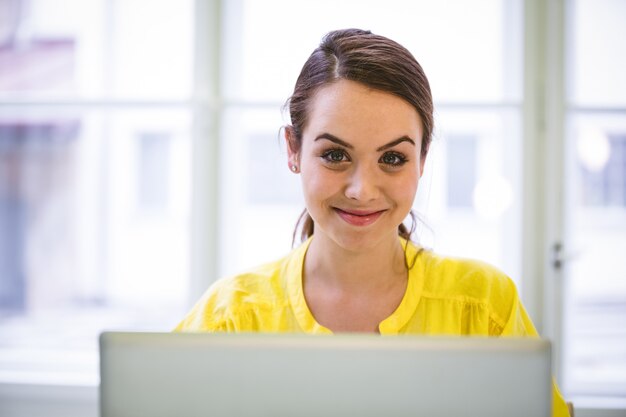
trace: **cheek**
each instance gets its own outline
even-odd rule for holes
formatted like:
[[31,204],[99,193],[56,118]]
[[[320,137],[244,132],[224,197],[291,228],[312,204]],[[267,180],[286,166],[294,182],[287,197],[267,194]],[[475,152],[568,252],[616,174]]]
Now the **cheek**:
[[344,198],[343,190],[345,178],[342,174],[317,165],[314,169],[305,170],[301,175],[304,199],[307,209],[316,222],[323,222],[323,218],[328,215],[328,209]]
[[398,178],[391,189],[393,193],[393,197],[397,202],[400,205],[412,206],[417,190],[419,180],[419,176],[417,175],[408,175],[402,178]]
[[311,169],[304,169],[301,173],[301,180],[303,191],[307,204],[324,199],[328,197],[336,192],[337,182],[326,170],[318,168]]

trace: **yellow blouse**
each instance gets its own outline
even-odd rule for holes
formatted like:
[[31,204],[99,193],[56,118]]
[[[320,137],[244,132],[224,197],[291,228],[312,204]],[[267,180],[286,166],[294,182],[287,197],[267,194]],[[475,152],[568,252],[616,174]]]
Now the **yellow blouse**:
[[[537,331],[519,299],[515,285],[511,279],[492,266],[476,261],[440,257],[429,251],[419,249],[410,242],[406,248],[406,257],[408,265],[415,264],[409,269],[407,290],[400,304],[392,314],[379,324],[380,334],[515,336],[538,337]],[[313,334],[331,334],[330,330],[316,322],[306,303],[303,292],[302,275],[304,258],[310,239],[285,257],[239,275],[219,280],[212,285],[177,327],[177,331],[278,332],[303,332]],[[553,417],[569,416],[565,402],[554,383],[553,388]]]

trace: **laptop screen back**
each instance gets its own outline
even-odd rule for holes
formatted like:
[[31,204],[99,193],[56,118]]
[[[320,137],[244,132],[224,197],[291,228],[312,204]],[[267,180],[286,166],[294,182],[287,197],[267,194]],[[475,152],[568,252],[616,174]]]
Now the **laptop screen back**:
[[171,333],[111,333],[102,333],[100,341],[101,367],[101,417],[162,416],[222,416],[226,417],[269,416],[423,416],[542,417],[551,415],[550,342],[538,339],[472,338],[461,337],[441,338],[407,336],[347,335],[325,336],[291,335]]

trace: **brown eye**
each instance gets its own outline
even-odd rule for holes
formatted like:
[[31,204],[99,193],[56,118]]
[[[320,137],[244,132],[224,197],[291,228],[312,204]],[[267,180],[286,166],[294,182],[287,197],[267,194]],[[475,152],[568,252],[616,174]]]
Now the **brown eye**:
[[407,159],[401,154],[394,152],[388,152],[384,154],[380,158],[379,162],[385,164],[385,165],[396,166],[400,166],[407,162]]
[[322,158],[327,161],[333,163],[338,163],[343,162],[348,160],[347,156],[343,150],[339,149],[332,149],[322,154]]

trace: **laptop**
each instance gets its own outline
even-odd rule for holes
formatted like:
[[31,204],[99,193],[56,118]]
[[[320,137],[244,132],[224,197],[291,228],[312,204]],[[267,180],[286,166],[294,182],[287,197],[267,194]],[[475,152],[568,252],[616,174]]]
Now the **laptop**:
[[541,339],[399,336],[353,334],[324,336],[281,334],[167,333],[104,332],[100,337],[100,413],[101,417],[174,416],[188,417],[309,416],[417,416],[546,417],[551,415],[551,361],[550,342]]

